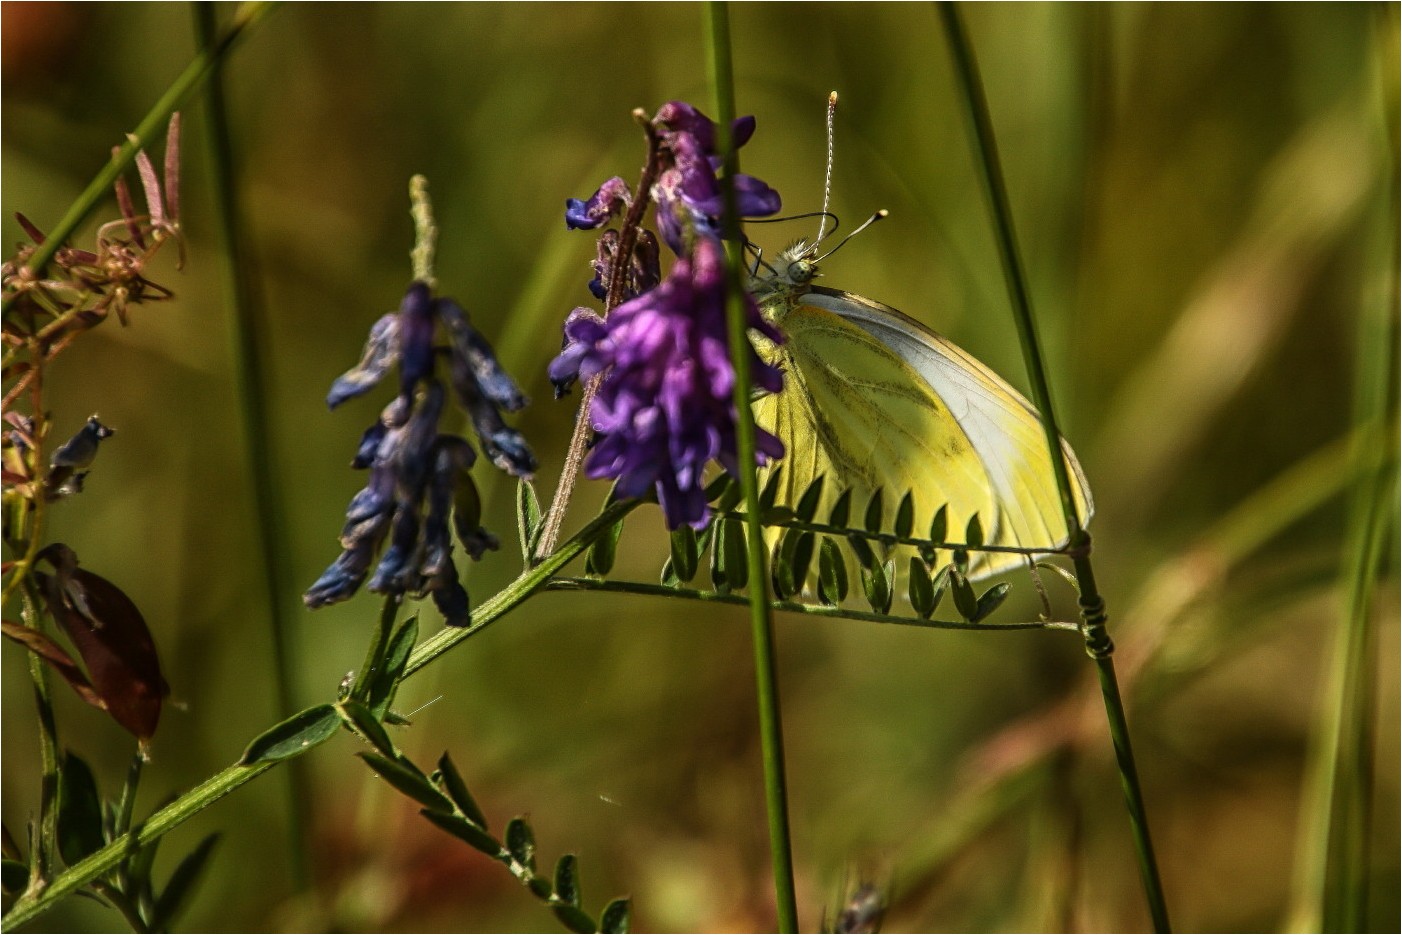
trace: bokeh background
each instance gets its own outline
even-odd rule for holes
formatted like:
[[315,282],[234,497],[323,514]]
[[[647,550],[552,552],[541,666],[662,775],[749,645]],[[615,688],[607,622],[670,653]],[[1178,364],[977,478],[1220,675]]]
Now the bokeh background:
[[[1171,911],[1182,930],[1272,930],[1289,926],[1304,781],[1338,624],[1356,320],[1395,272],[1397,6],[1265,4],[974,5],[965,11],[985,79],[1062,420],[1095,490],[1097,555]],[[552,490],[573,419],[572,400],[554,402],[544,375],[564,313],[585,301],[592,238],[563,230],[562,202],[641,166],[642,140],[628,113],[680,97],[710,108],[699,6],[674,4],[287,4],[232,54],[227,73],[251,268],[267,310],[272,440],[296,583],[305,587],[333,557],[345,502],[361,483],[346,461],[381,402],[368,398],[327,414],[326,385],[356,358],[370,322],[397,303],[409,277],[408,176],[428,174],[441,227],[437,270],[536,401],[517,421],[541,455],[540,489]],[[802,922],[814,931],[846,882],[871,879],[889,892],[888,930],[1135,930],[1148,924],[1091,667],[1077,639],[1052,633],[962,634],[780,616],[777,624]],[[579,852],[588,907],[631,893],[637,930],[765,930],[773,925],[748,626],[743,610],[640,598],[542,595],[406,685],[399,704],[421,710],[400,741],[425,763],[450,749],[494,823],[528,812],[545,860]],[[49,378],[49,403],[63,432],[95,410],[116,429],[82,495],[53,510],[51,532],[137,600],[157,637],[173,691],[143,788],[141,810],[225,767],[277,714],[244,434],[237,417],[229,310],[221,300],[202,106],[186,108],[183,272],[167,252],[153,276],[179,294],[80,340]],[[737,4],[732,10],[740,110],[759,119],[744,167],[779,188],[791,213],[821,205],[826,93],[840,90],[833,207],[849,224],[884,206],[892,216],[828,261],[826,282],[903,308],[1027,388],[1001,274],[938,19],[925,4]],[[556,923],[498,866],[428,825],[361,766],[346,736],[311,754],[313,889],[296,893],[288,880],[286,776],[274,771],[171,834],[164,863],[213,829],[225,837],[184,926],[199,930],[552,930]],[[48,229],[195,52],[191,15],[184,4],[3,5],[3,232],[10,249],[22,240],[14,210]],[[1377,740],[1369,926],[1398,929],[1398,558],[1393,535],[1374,607]],[[291,609],[302,704],[331,698],[342,675],[359,664],[378,602],[372,595],[311,615],[295,591],[274,596]],[[36,738],[22,652],[3,649],[3,814],[19,829],[37,807]],[[62,737],[114,791],[130,754],[130,738],[58,687]],[[481,599],[515,576],[511,485],[478,469],[504,549],[470,569],[469,588]],[[653,581],[666,544],[659,513],[645,507],[627,523],[620,572]],[[90,901],[71,898],[36,930],[115,930],[120,918]],[[803,221],[753,229],[771,251],[813,230]],[[603,493],[586,482],[569,522],[577,527]],[[1036,614],[1026,598],[1007,617]]]

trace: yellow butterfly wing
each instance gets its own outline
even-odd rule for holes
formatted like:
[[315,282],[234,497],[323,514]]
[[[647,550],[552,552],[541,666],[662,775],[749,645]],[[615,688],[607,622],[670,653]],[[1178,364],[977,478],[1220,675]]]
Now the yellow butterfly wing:
[[[826,477],[817,517],[824,520],[844,489],[851,488],[855,524],[875,490],[883,490],[888,520],[906,490],[914,493],[916,537],[925,534],[938,507],[947,506],[948,540],[961,541],[970,518],[978,514],[987,545],[1051,551],[1065,545],[1068,535],[1041,422],[1032,406],[991,370],[943,338],[891,308],[848,293],[814,287],[800,295],[779,322],[788,340],[775,354],[786,373],[784,391],[754,401],[756,423],[784,441],[788,453],[773,469],[782,468],[777,502],[793,506],[816,478]],[[970,577],[983,577],[1026,564],[1021,553],[971,552]],[[1070,446],[1062,445],[1076,488],[1078,510],[1087,522],[1093,509],[1088,484]]]

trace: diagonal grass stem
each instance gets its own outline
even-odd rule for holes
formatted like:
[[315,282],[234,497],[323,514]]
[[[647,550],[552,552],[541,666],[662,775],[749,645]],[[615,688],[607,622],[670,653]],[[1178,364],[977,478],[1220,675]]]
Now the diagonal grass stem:
[[1090,537],[1081,523],[1062,446],[1032,309],[1030,292],[1020,257],[1011,209],[1004,183],[990,114],[974,55],[958,10],[952,2],[939,2],[937,7],[951,50],[969,128],[970,143],[988,198],[996,237],[1034,401],[1040,411],[1065,518],[1079,590],[1087,649],[1096,663],[1111,736],[1133,832],[1143,885],[1155,930],[1170,931],[1169,919],[1113,659],[1113,646],[1105,627],[1107,616],[1105,602],[1099,594],[1090,557]]

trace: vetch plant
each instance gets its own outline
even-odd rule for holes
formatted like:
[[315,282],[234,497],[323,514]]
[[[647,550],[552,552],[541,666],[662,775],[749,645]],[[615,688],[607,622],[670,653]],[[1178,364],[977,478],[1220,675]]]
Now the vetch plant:
[[[615,901],[596,920],[581,909],[575,859],[563,857],[552,879],[536,873],[531,827],[520,818],[496,839],[448,756],[426,771],[400,750],[388,731],[409,723],[392,705],[403,680],[542,590],[607,591],[747,603],[759,614],[761,721],[768,736],[766,781],[782,929],[796,927],[769,612],[773,609],[923,627],[999,630],[1038,628],[1079,630],[1050,616],[1028,623],[987,623],[1008,592],[1005,582],[979,595],[970,584],[971,553],[1010,547],[985,545],[978,515],[971,516],[962,540],[949,542],[942,508],[927,531],[914,529],[911,491],[888,518],[880,489],[856,513],[851,490],[839,491],[834,508],[816,515],[825,480],[817,477],[792,503],[779,501],[783,466],[773,467],[761,492],[754,468],[779,463],[787,451],[776,435],[754,428],[750,399],[785,392],[785,373],[759,349],[783,347],[782,318],[763,313],[748,289],[736,288],[735,220],[779,211],[779,195],[758,179],[725,170],[726,158],[756,130],[752,117],[716,124],[690,104],[672,101],[643,123],[649,154],[637,192],[613,178],[588,199],[567,201],[566,223],[576,229],[608,228],[599,235],[591,291],[604,297],[605,314],[578,307],[565,319],[565,345],[548,370],[559,391],[579,380],[587,385],[580,424],[596,436],[583,468],[588,477],[616,481],[603,513],[557,547],[530,484],[537,465],[527,440],[502,417],[525,406],[526,398],[457,301],[438,293],[432,265],[436,232],[423,179],[410,185],[417,228],[413,277],[397,308],[373,323],[360,361],[333,382],[326,401],[333,409],[390,381],[395,394],[356,444],[352,467],[367,473],[346,511],[340,534],[341,554],[304,593],[309,609],[348,600],[363,586],[385,597],[363,666],[331,702],[314,705],[253,740],[236,766],[151,816],[138,832],[113,822],[63,876],[31,869],[36,882],[11,913],[20,922],[68,891],[117,870],[108,900],[133,904],[143,925],[158,919],[148,877],[130,878],[129,849],[152,845],[164,830],[277,763],[293,759],[345,729],[372,748],[360,756],[388,784],[417,803],[429,821],[500,862],[573,931],[622,930],[629,924],[627,902]],[[482,503],[470,473],[479,454],[519,480],[518,519],[524,570],[513,584],[473,607],[452,554],[459,548],[474,560],[499,547],[498,538],[482,527]],[[609,578],[624,516],[645,500],[656,500],[673,539],[659,585]],[[50,613],[73,635],[106,582],[78,568],[70,552],[54,548],[34,555],[55,565],[53,576],[33,575]],[[108,431],[95,419],[57,453],[50,476],[52,490],[72,488]],[[148,737],[165,683],[155,665],[140,669],[141,701],[113,711],[141,737]],[[396,622],[404,600],[430,597],[447,627],[420,643],[418,616]],[[439,427],[451,394],[472,423],[477,445]],[[150,644],[133,625],[105,628],[124,653]],[[868,611],[849,607],[848,560],[857,563]],[[573,479],[568,467],[551,515],[561,518]],[[899,546],[915,552],[898,579],[892,555]],[[585,576],[565,576],[565,565],[588,552]],[[948,591],[958,619],[934,617]],[[25,644],[54,660],[58,654],[35,636]],[[711,587],[688,587],[705,564]],[[1020,549],[1029,556],[1058,550],[1049,543]],[[676,255],[664,272],[658,243]],[[90,694],[100,700],[105,682],[95,676]],[[910,612],[894,600],[902,580]],[[19,422],[14,445],[31,445]],[[655,232],[646,225],[647,208],[655,205]],[[758,277],[752,288],[773,293]]]
[[[940,6],[1036,407],[972,357],[885,305],[814,284],[831,213],[823,203],[818,237],[771,254],[748,238],[747,220],[783,220],[778,191],[738,169],[740,148],[777,145],[755,117],[736,117],[727,6],[707,6],[714,100],[701,107],[677,100],[635,114],[645,158],[636,184],[614,175],[586,197],[565,199],[565,226],[594,238],[575,237],[595,307],[575,307],[541,341],[546,373],[509,372],[477,314],[499,302],[472,280],[439,285],[434,263],[438,232],[424,178],[411,179],[412,270],[343,315],[367,337],[359,361],[336,377],[328,366],[328,409],[379,393],[371,425],[346,425],[343,447],[363,482],[317,535],[338,538],[339,555],[297,584],[305,608],[367,607],[364,663],[309,705],[291,703],[295,656],[278,662],[279,723],[257,734],[229,767],[144,815],[136,798],[168,694],[188,676],[159,653],[146,617],[116,584],[81,563],[85,543],[51,541],[48,511],[78,509],[104,493],[102,453],[130,437],[93,414],[47,411],[46,376],[68,346],[111,318],[138,326],[147,304],[173,298],[152,265],[160,248],[181,239],[179,118],[171,115],[163,169],[132,143],[142,204],[117,176],[115,215],[86,251],[68,244],[74,224],[61,222],[52,236],[22,218],[29,239],[5,266],[5,634],[28,659],[39,727],[38,810],[27,829],[4,829],[5,928],[18,929],[75,892],[99,898],[137,932],[171,928],[216,851],[217,833],[157,871],[157,846],[164,835],[252,780],[339,738],[384,786],[419,813],[413,821],[435,840],[483,854],[570,932],[624,932],[633,924],[631,897],[587,903],[577,854],[544,860],[531,818],[492,822],[468,778],[491,773],[468,743],[424,757],[402,690],[421,670],[547,591],[748,607],[754,648],[759,751],[767,824],[775,929],[799,929],[774,612],[798,625],[905,626],[912,640],[938,640],[929,630],[1072,634],[1095,662],[1091,701],[1104,701],[1111,743],[1086,734],[1080,699],[1029,714],[1025,735],[984,752],[979,775],[1010,786],[1029,762],[1066,781],[1066,748],[1113,749],[1151,921],[1165,931],[1169,921],[1090,547],[1090,484],[1060,433],[982,83],[958,13]],[[1390,494],[1395,462],[1377,456],[1360,491],[1348,607],[1359,628],[1340,648],[1347,665],[1339,703],[1362,709],[1363,612],[1386,529],[1378,507]],[[53,673],[133,738],[136,753],[116,795],[80,755],[60,745],[49,683]],[[558,487],[544,510],[533,479],[552,470],[544,440],[525,436],[526,389],[545,378],[579,411]],[[824,914],[824,929],[874,932],[901,896],[898,887],[861,883]],[[258,496],[270,605],[292,565],[275,523],[278,496]],[[515,536],[490,524],[483,469],[515,478]],[[258,363],[243,362],[245,428],[270,434]],[[613,484],[602,508],[581,522],[569,513],[577,476]],[[970,814],[949,838],[979,835],[989,799],[952,797],[929,808]],[[651,535],[667,543],[651,571],[638,575],[617,554]],[[236,32],[211,41],[179,87],[186,94],[222,59]],[[1337,761],[1367,758],[1357,729],[1338,726]],[[223,165],[221,224],[237,243],[231,170]],[[1236,513],[1204,536],[1248,552]],[[251,456],[269,488],[276,463],[265,439]],[[291,824],[310,823],[313,795],[294,791]],[[1388,432],[1385,405],[1366,410],[1369,438]],[[509,566],[514,578],[491,593],[492,573]],[[1329,904],[1329,918],[1358,918],[1354,908]],[[224,120],[222,98],[210,96],[212,125]],[[1332,797],[1338,762],[1319,787]],[[559,753],[591,747],[586,735]]]

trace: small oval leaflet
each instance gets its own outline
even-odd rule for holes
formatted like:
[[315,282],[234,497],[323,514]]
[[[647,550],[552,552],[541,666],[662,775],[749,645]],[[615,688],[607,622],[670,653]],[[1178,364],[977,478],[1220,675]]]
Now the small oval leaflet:
[[265,762],[274,762],[297,756],[310,747],[322,743],[335,734],[340,725],[340,717],[335,707],[329,703],[310,707],[262,733],[249,744],[239,762],[243,767]]
[[915,513],[913,491],[907,491],[899,504],[894,524],[894,532],[898,538],[909,538],[913,530]]
[[523,817],[512,818],[507,827],[505,844],[510,855],[518,864],[534,872],[535,868],[535,853],[536,847],[533,832]]
[[865,514],[865,529],[872,534],[878,534],[882,532],[882,528],[884,516],[884,505],[883,492],[882,488],[877,488],[872,495]]
[[848,581],[845,561],[840,548],[835,540],[825,536],[822,541],[819,553],[819,599],[830,606],[837,606],[846,598],[848,591]]
[[934,592],[928,572],[920,558],[912,556],[909,562],[909,574],[908,593],[912,607],[922,619],[929,619],[935,609],[935,601]]

